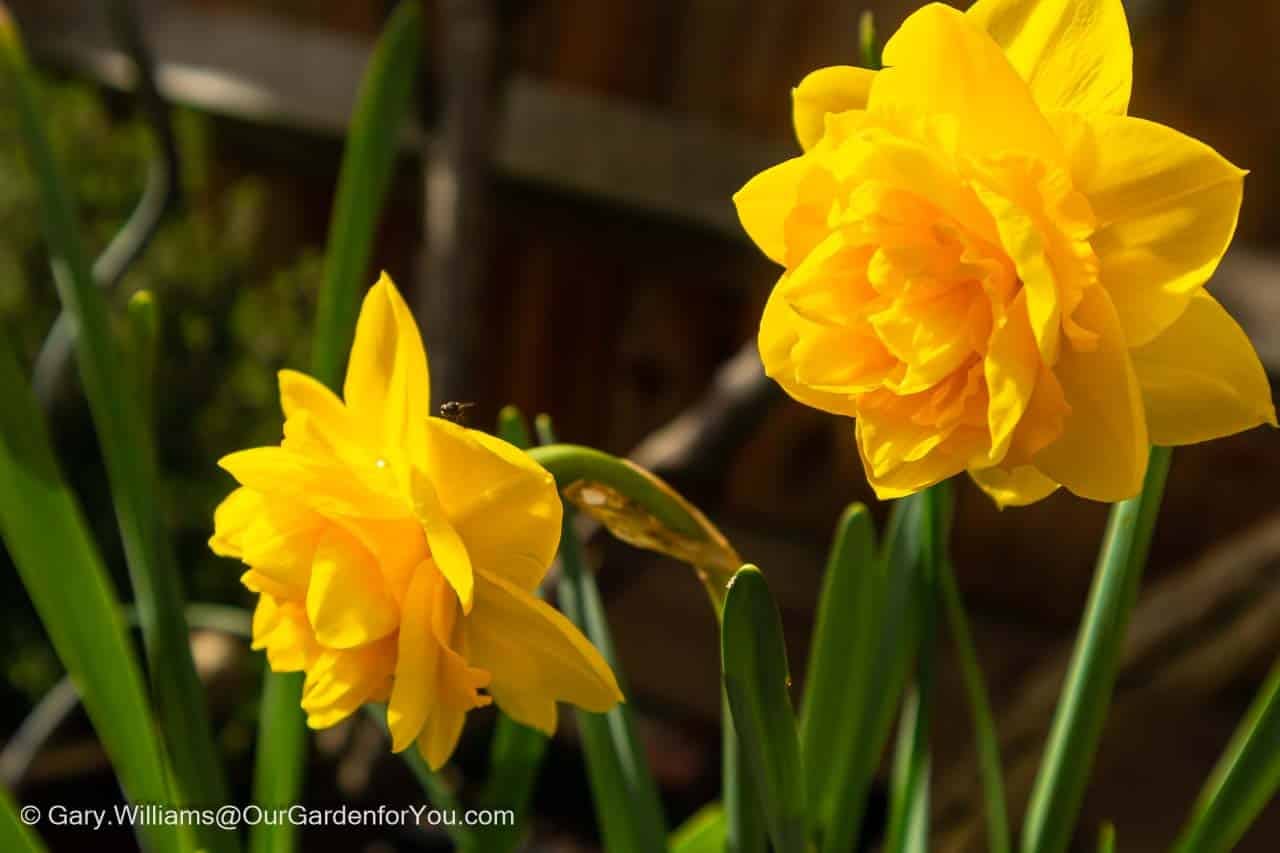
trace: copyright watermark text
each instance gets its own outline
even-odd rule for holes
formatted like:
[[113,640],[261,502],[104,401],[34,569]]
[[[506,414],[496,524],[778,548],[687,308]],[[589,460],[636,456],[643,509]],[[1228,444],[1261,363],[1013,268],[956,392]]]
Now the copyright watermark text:
[[157,804],[122,804],[109,808],[84,808],[56,804],[43,808],[32,805],[23,806],[19,811],[20,821],[29,826],[79,827],[92,830],[114,827],[178,826],[213,827],[229,830],[261,825],[290,825],[304,827],[372,826],[461,826],[474,827],[515,826],[515,814],[513,810],[490,809],[447,810],[421,805],[394,807],[384,805],[370,808],[347,807],[315,808],[299,805],[280,808],[254,805],[225,805],[215,808],[180,808]]

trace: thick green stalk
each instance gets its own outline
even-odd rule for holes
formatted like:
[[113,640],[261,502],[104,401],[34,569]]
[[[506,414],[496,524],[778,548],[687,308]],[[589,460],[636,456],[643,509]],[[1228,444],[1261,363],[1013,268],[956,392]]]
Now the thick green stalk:
[[[13,26],[0,20],[0,60],[15,93],[21,128],[41,192],[41,210],[56,286],[64,308],[76,326],[76,357],[105,461],[118,524],[140,616],[151,679],[151,686],[182,803],[199,807],[216,807],[227,802],[226,788],[213,737],[202,686],[192,659],[176,560],[163,521],[152,435],[141,409],[141,393],[111,329],[104,296],[95,283],[82,244],[73,201],[47,139],[38,94]],[[204,847],[215,853],[229,853],[239,848],[234,832],[199,826],[196,831]]]
[[1113,506],[1105,539],[1096,568],[1092,590],[1024,822],[1021,849],[1024,853],[1062,853],[1070,843],[1115,683],[1125,631],[1138,590],[1158,512],[1171,457],[1170,448],[1152,448],[1141,494]]
[[46,849],[42,842],[27,826],[29,821],[19,817],[19,812],[6,790],[0,787],[0,848],[11,853],[45,853]]

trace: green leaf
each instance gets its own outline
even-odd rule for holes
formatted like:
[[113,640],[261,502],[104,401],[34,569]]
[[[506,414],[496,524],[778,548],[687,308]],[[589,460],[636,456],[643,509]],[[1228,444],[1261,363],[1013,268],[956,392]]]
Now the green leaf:
[[1214,853],[1231,850],[1280,789],[1280,661],[1278,661],[1255,699],[1198,798],[1191,815],[1174,848],[1175,853]]
[[804,853],[806,841],[805,791],[796,722],[789,694],[790,678],[780,617],[763,575],[755,566],[744,566],[730,583],[724,609],[721,637],[724,684],[747,768],[775,849],[780,853]]
[[[162,517],[152,435],[142,412],[140,392],[118,341],[112,335],[104,295],[95,284],[81,240],[74,205],[46,137],[39,97],[14,29],[0,21],[0,62],[15,94],[19,124],[40,190],[42,219],[59,296],[78,333],[75,341],[78,364],[106,465],[115,511],[139,611],[154,698],[183,804],[211,808],[227,802],[226,788],[213,739],[203,690],[192,660],[176,561]],[[235,833],[202,826],[195,830],[206,850],[222,853],[238,849]]]
[[943,560],[940,588],[968,702],[982,784],[984,789],[990,853],[1009,853],[1011,844],[998,736],[986,688],[950,560]]
[[0,848],[11,853],[44,853],[46,847],[19,816],[17,809],[10,797],[8,791],[0,786]]
[[864,10],[860,15],[858,23],[858,40],[860,57],[863,67],[872,70],[880,70],[882,66],[882,48],[879,42],[875,24],[874,13],[869,10]]
[[879,626],[878,613],[884,585],[883,564],[875,555],[875,535],[871,517],[865,506],[857,503],[846,510],[839,523],[827,563],[810,652],[802,708],[801,741],[807,791],[811,802],[811,828],[817,833],[827,817],[844,806],[843,790],[836,784],[834,744],[851,741],[857,734],[861,711],[869,706],[870,670],[878,638]]
[[[666,850],[666,824],[657,790],[639,743],[629,705],[623,703],[602,715],[576,709],[585,761],[604,848],[612,853],[659,853]],[[559,557],[562,573],[558,589],[558,604],[567,617],[584,632],[612,668],[624,695],[630,694],[619,665],[595,577],[588,571],[574,524],[575,512],[566,500]],[[539,461],[558,455],[538,452],[558,449],[550,420],[544,414],[536,419],[536,430],[545,447],[532,449],[529,454]],[[575,479],[562,479],[566,468],[550,468],[561,490]]]
[[672,834],[670,844],[672,853],[724,853],[726,842],[726,820],[724,807],[720,803],[716,802],[707,805],[690,817]]
[[[496,826],[481,832],[476,843],[479,853],[512,853],[520,843],[534,786],[547,749],[548,739],[543,733],[521,724],[499,711],[490,751],[490,766],[489,777],[481,800],[485,808],[514,810],[517,819],[509,826]],[[526,419],[516,406],[506,406],[499,413],[497,434],[502,440],[522,449],[528,449],[532,443]]]
[[390,16],[364,75],[347,138],[329,231],[312,358],[314,376],[335,390],[339,385],[353,337],[360,295],[365,285],[375,232],[392,177],[403,130],[412,111],[413,85],[419,74],[422,24],[420,5],[416,0],[403,0]]
[[[6,404],[0,407],[0,534],[56,651],[76,685],[87,712],[114,767],[126,796],[133,802],[177,805],[167,782],[167,769],[140,671],[119,610],[118,599],[74,497],[58,469],[48,438],[44,418],[18,366],[8,338],[0,335],[0,392]],[[193,850],[186,832],[157,823],[136,828],[151,850]]]
[[[253,802],[265,809],[286,809],[298,803],[306,763],[307,737],[300,701],[303,679],[303,673],[273,673],[268,669],[264,677],[261,701],[253,784]],[[288,853],[296,848],[297,826],[289,821],[264,821],[250,828],[249,853]]]
[[1170,462],[1170,449],[1152,448],[1142,492],[1136,497],[1113,505],[1085,614],[1078,635],[1073,657],[1025,818],[1021,849],[1026,853],[1062,853],[1070,843],[1115,683],[1125,631],[1142,576]]
[[924,542],[921,522],[926,496],[923,492],[895,502],[882,549],[884,588],[874,607],[874,643],[866,658],[865,685],[857,692],[861,704],[848,710],[856,721],[839,734],[841,739],[832,743],[832,785],[842,793],[838,807],[820,817],[820,850],[824,853],[847,853],[856,850],[868,794],[901,697],[917,643],[917,593]]
[[722,678],[721,723],[722,749],[722,794],[726,819],[725,853],[765,853],[768,846],[767,831],[748,770],[744,744],[738,734]]
[[920,540],[916,611],[918,657],[914,682],[908,694],[900,722],[900,734],[895,754],[886,849],[890,853],[927,853],[929,832],[929,782],[931,762],[929,740],[936,675],[936,616],[939,580],[946,557],[945,533],[949,529],[950,485],[944,481],[924,491],[922,510],[918,518],[918,536]]
[[1114,826],[1110,823],[1105,823],[1100,833],[1099,846],[1099,853],[1114,853],[1115,849],[1116,835]]
[[132,294],[127,306],[130,329],[130,348],[135,377],[135,386],[138,390],[143,420],[149,425],[153,423],[154,411],[154,382],[158,337],[158,322],[155,302],[150,292],[143,290]]

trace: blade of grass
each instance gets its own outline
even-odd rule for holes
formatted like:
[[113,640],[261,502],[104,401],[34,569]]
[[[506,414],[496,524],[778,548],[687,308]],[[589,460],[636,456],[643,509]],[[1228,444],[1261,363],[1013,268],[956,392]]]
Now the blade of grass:
[[[576,711],[595,809],[605,848],[612,853],[659,853],[666,850],[666,823],[656,787],[639,743],[629,705],[621,704],[604,714]],[[558,603],[565,615],[581,629],[613,669],[624,695],[629,692],[620,668],[595,578],[587,568],[574,524],[575,512],[566,500],[559,557],[563,574],[558,589]],[[541,414],[534,423],[539,440],[545,445],[554,445],[555,435],[549,418]],[[560,488],[569,484],[554,470]]]
[[339,384],[353,337],[361,290],[366,281],[374,236],[392,177],[403,130],[412,112],[412,91],[420,66],[422,15],[418,0],[405,0],[395,8],[383,30],[362,81],[344,151],[333,212],[331,216],[324,267],[324,279],[319,295],[312,362],[314,376],[332,387]]
[[780,617],[763,575],[755,566],[743,566],[730,583],[724,609],[721,634],[724,685],[757,805],[763,813],[774,849],[780,853],[802,853],[806,848],[807,827],[804,784],[796,722],[789,693],[790,678]]
[[988,847],[991,853],[1009,853],[1011,844],[1002,766],[997,733],[983,676],[977,658],[963,603],[961,599],[950,560],[943,560],[940,582],[940,589],[950,631],[954,642],[974,733],[975,746],[984,793],[988,831]]
[[[494,827],[481,833],[477,841],[477,849],[483,853],[511,853],[519,845],[533,789],[547,749],[548,738],[540,732],[517,722],[499,712],[490,749],[490,766],[489,777],[481,801],[486,808],[512,809],[518,817],[511,825]],[[532,442],[526,421],[522,413],[515,406],[506,406],[499,413],[497,434],[501,439],[521,449],[528,449]]]
[[724,808],[721,803],[716,802],[705,806],[685,821],[671,836],[670,845],[672,853],[724,853],[726,846],[726,820]]
[[1062,853],[1070,842],[1115,683],[1124,635],[1140,583],[1170,463],[1170,449],[1152,448],[1142,492],[1136,497],[1113,505],[1087,606],[1024,822],[1021,850],[1025,853]]
[[[56,651],[76,685],[86,709],[127,797],[134,803],[175,804],[168,781],[163,749],[156,735],[141,673],[119,611],[117,596],[73,496],[57,467],[41,412],[19,369],[7,337],[0,336],[0,392],[6,404],[0,407],[0,534]],[[149,850],[192,850],[186,831],[158,823],[136,827]]]
[[[157,473],[151,433],[142,415],[139,390],[111,330],[104,296],[95,283],[84,253],[72,199],[46,138],[39,99],[15,29],[0,20],[0,61],[13,88],[24,142],[41,190],[41,213],[57,289],[64,308],[75,323],[78,364],[107,469],[114,507],[140,615],[151,678],[151,687],[183,804],[213,808],[227,802],[225,782],[214,743],[203,690],[192,660],[176,562],[160,510]],[[204,825],[195,830],[205,848],[214,853],[231,853],[239,848],[235,833]]]
[[852,740],[860,724],[860,712],[868,705],[863,693],[869,686],[868,675],[879,632],[878,611],[884,583],[883,563],[876,559],[874,527],[868,510],[860,503],[847,508],[839,523],[827,563],[806,674],[800,735],[810,809],[811,829],[816,835],[836,809],[844,807],[843,792],[835,783],[833,744]]
[[0,848],[11,853],[44,853],[47,849],[37,836],[28,828],[26,820],[20,818],[17,808],[4,788],[0,786]]
[[824,853],[845,853],[857,849],[868,792],[893,722],[917,643],[916,598],[923,544],[920,523],[925,497],[923,492],[895,502],[879,560],[884,561],[884,590],[876,604],[877,623],[863,687],[858,692],[860,707],[850,709],[858,723],[842,733],[842,739],[830,745],[833,760],[832,783],[842,793],[838,807],[820,822],[820,850]]
[[1278,661],[1245,716],[1198,798],[1187,823],[1174,847],[1175,853],[1217,853],[1231,850],[1280,789],[1280,661]]

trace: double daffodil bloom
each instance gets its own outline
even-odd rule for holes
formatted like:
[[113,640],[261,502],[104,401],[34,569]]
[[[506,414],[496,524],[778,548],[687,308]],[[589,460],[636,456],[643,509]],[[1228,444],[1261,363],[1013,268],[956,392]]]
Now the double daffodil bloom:
[[278,375],[285,420],[282,444],[230,454],[219,462],[241,485],[217,509],[212,549],[249,565],[242,582],[260,596],[253,620],[254,648],[265,649],[274,671],[306,671],[302,705],[313,728],[332,726],[368,702],[388,702],[387,720],[396,752],[416,743],[432,768],[442,766],[457,745],[467,711],[494,702],[515,720],[549,733],[555,728],[559,700],[601,713],[623,699],[609,665],[568,620],[533,594],[556,554],[563,510],[553,477],[522,452],[494,437],[430,416],[427,360],[415,322],[392,281],[384,275],[363,302],[341,400],[318,381],[289,370]]
[[1129,498],[1141,488],[1149,446],[1196,443],[1276,421],[1268,380],[1246,335],[1204,287],[1233,238],[1245,174],[1204,144],[1159,124],[1127,116],[1132,78],[1132,49],[1121,0],[979,0],[966,14],[936,2],[913,13],[884,47],[884,71],[835,66],[814,71],[794,91],[794,122],[804,154],[755,176],[734,198],[745,230],[768,256],[786,268],[763,314],[758,344],[767,372],[801,403],[855,418],[857,441],[870,482],[881,498],[901,497],[966,470],[1002,505],[1031,503],[1062,487],[1102,502]]

